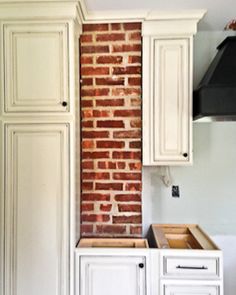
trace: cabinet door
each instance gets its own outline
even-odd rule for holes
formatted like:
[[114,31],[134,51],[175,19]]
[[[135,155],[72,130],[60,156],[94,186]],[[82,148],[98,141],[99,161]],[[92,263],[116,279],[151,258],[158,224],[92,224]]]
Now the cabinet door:
[[144,78],[143,82],[144,86],[144,128],[145,132],[143,141],[144,165],[179,165],[191,162],[191,132],[192,128],[191,85],[191,38],[181,39],[168,39],[148,38],[144,40],[144,63],[148,63],[148,67],[144,65]]
[[[79,288],[80,292],[76,295],[119,295],[123,294],[128,295],[146,295],[145,286],[145,258],[141,257],[96,257],[92,256],[90,257],[82,256],[80,263],[80,275],[79,282],[80,286]],[[140,263],[144,265],[144,267],[140,269]]]
[[170,285],[165,285],[164,290],[164,295],[218,295],[220,294],[219,289],[220,291],[219,286],[187,286],[181,285],[183,286],[176,285],[178,286]]
[[68,111],[69,96],[68,57],[68,25],[57,23],[20,23],[4,23],[3,28],[4,40],[3,44],[4,50],[4,81],[5,85],[4,102],[4,108],[6,113],[17,112],[64,112]]
[[6,153],[5,174],[6,179],[5,200],[5,295],[68,295],[69,261],[69,192],[68,183],[69,179],[68,164],[68,148],[69,132],[67,124],[34,124],[30,125],[12,124],[5,124],[5,149]]

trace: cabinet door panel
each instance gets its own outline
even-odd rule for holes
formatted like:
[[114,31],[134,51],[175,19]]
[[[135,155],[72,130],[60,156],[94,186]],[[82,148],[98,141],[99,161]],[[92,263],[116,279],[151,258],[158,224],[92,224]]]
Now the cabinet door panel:
[[183,156],[184,153],[189,153],[189,108],[189,95],[188,91],[189,75],[189,64],[188,43],[188,39],[170,40],[160,40],[156,39],[154,42],[154,101],[153,109],[154,113],[154,144],[153,157],[154,161],[182,161],[186,159]]
[[5,112],[37,112],[41,111],[48,112],[63,112],[68,111],[68,107],[62,105],[63,101],[68,102],[69,98],[68,71],[68,31],[67,24],[52,24],[34,23],[30,24],[20,23],[16,24],[11,23],[3,25],[4,37],[4,47],[5,63],[4,67],[5,87]]
[[139,257],[81,257],[80,272],[81,272],[80,283],[80,295],[118,295],[122,294],[129,295],[145,295],[145,268],[140,268],[139,263],[145,264],[144,259],[145,258]]
[[5,127],[7,157],[6,162],[6,193],[5,200],[6,204],[5,221],[6,236],[5,241],[6,256],[5,267],[5,275],[6,295],[64,295],[68,294],[69,238],[69,227],[68,156],[68,125],[44,124],[21,125],[10,124]]
[[183,286],[185,285],[179,286],[180,285],[176,286],[172,285],[170,286],[166,285],[164,288],[164,294],[167,295],[219,295],[219,286]]

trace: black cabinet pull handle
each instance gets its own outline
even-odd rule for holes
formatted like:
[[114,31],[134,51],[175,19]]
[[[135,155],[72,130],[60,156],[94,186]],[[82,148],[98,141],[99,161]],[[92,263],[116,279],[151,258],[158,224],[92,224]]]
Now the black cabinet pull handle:
[[189,156],[188,155],[187,153],[183,153],[183,155],[185,158]]
[[144,264],[143,263],[139,263],[139,268],[144,268]]
[[194,269],[199,270],[206,270],[209,268],[204,266],[199,267],[189,266],[183,266],[179,265],[175,267],[177,268],[175,269],[189,269],[196,270]]
[[65,106],[63,107],[67,106],[67,102],[65,101],[63,101],[62,104],[62,106]]

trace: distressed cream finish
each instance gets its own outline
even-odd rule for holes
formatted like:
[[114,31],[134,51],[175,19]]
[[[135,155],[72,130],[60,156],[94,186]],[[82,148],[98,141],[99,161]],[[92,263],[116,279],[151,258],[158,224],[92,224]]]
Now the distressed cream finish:
[[192,38],[197,29],[197,23],[203,15],[196,18],[191,18],[191,13],[189,18],[181,19],[175,18],[144,21],[142,35],[143,33],[143,131],[143,164],[148,166],[163,165],[184,165],[192,163],[192,59]]
[[76,244],[75,231],[75,132],[76,126],[75,105],[79,107],[78,99],[79,95],[79,68],[78,55],[79,35],[81,31],[81,23],[78,13],[78,2],[48,2],[16,2],[0,3],[0,23],[1,31],[0,36],[1,42],[0,51],[1,55],[0,66],[1,77],[0,86],[0,157],[1,163],[0,178],[0,291],[1,295],[29,295],[33,294],[56,295],[66,295],[73,294],[74,248]]

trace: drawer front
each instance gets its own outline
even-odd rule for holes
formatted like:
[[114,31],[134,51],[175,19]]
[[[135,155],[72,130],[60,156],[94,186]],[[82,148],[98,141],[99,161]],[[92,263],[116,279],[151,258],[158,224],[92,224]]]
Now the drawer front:
[[220,275],[219,270],[219,257],[185,257],[163,256],[163,276],[177,276],[175,277],[181,276],[197,278],[219,278]]

